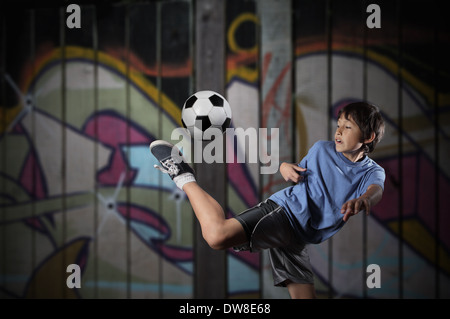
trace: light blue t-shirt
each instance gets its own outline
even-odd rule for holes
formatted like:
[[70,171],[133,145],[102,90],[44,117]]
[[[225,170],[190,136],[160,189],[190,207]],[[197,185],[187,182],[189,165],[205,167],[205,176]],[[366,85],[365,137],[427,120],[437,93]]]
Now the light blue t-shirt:
[[304,241],[308,243],[321,243],[333,235],[344,225],[343,216],[340,212],[342,205],[348,200],[359,197],[366,192],[367,188],[372,184],[380,185],[384,189],[385,172],[383,168],[367,156],[361,161],[355,163],[349,160],[341,153],[337,152],[333,141],[317,141],[310,149],[308,153],[298,165],[308,170],[300,173],[304,179],[295,185],[288,187],[273,194],[269,198],[284,208],[292,224]]

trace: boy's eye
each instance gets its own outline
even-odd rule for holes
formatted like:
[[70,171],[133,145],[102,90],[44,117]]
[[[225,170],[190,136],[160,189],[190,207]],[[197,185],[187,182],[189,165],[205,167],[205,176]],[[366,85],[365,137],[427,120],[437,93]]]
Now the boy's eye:
[[346,126],[347,129],[351,129],[351,127],[350,126]]

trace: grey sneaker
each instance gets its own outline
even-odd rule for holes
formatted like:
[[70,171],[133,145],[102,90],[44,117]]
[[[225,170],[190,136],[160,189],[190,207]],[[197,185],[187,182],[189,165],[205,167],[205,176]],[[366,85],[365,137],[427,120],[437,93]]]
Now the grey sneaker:
[[189,164],[187,164],[181,153],[176,146],[168,142],[161,140],[154,140],[150,145],[150,151],[161,164],[161,166],[155,165],[153,166],[161,171],[169,175],[175,183],[178,188],[181,189],[187,183],[196,181],[194,174],[194,171]]

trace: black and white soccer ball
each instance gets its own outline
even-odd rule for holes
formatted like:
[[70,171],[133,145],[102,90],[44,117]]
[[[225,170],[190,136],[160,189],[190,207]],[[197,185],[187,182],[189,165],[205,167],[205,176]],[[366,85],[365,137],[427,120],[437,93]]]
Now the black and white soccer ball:
[[227,100],[223,96],[216,92],[209,90],[203,90],[195,93],[186,100],[183,106],[181,116],[183,125],[189,132],[192,138],[199,140],[211,140],[217,131],[212,131],[213,128],[219,129],[223,134],[229,126],[232,118],[232,114],[230,106]]

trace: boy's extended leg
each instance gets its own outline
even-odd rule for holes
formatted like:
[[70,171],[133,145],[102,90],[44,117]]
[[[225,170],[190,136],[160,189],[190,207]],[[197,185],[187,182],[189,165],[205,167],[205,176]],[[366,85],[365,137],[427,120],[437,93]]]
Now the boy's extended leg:
[[200,223],[203,237],[213,249],[225,249],[245,243],[247,240],[245,232],[240,222],[234,218],[226,219],[223,209],[213,197],[212,197],[195,182],[191,182],[184,185],[183,189],[187,195],[196,216]]
[[222,208],[217,201],[198,185],[195,179],[193,170],[185,161],[178,149],[170,143],[163,141],[155,141],[150,144],[150,149],[152,153],[162,166],[155,166],[163,172],[168,174],[176,184],[178,188],[182,189],[187,195],[202,229],[202,235],[209,245],[214,249],[226,249],[246,242],[247,240],[245,232],[240,222],[233,218],[227,220]]

